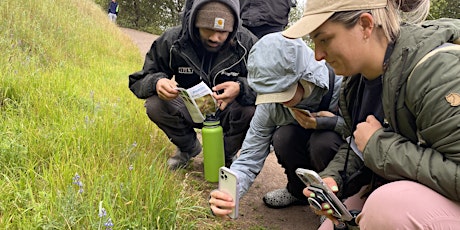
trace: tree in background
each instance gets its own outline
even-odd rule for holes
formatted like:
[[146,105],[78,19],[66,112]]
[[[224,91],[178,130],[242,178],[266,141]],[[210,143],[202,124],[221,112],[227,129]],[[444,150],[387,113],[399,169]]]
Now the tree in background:
[[[154,34],[162,34],[166,29],[180,24],[180,19],[182,10],[185,5],[186,0],[118,0],[120,10],[117,21],[117,24],[122,27],[130,28],[147,32]],[[106,10],[110,0],[95,0],[96,3]]]
[[443,18],[443,17],[448,18],[454,18],[459,19],[460,17],[460,1],[458,0],[431,0],[430,15],[429,13],[428,19],[432,19]]
[[[162,34],[166,29],[180,24],[181,14],[187,0],[118,0],[120,7],[120,12],[118,16],[117,22],[120,26],[139,30],[155,34]],[[460,0],[431,0],[431,9],[428,19],[435,19],[443,17],[454,18],[460,18]],[[290,17],[291,22],[298,20],[302,15],[304,4],[304,0],[298,0],[297,7],[291,10]],[[105,12],[110,0],[95,0],[104,10]]]

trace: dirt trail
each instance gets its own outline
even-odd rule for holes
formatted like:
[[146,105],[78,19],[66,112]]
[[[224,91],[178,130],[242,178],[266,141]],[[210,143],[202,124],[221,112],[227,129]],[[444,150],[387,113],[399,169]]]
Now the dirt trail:
[[[272,209],[265,206],[261,198],[268,192],[285,186],[287,182],[286,176],[283,172],[284,170],[277,162],[276,155],[272,152],[267,159],[263,168],[248,192],[240,201],[239,218],[231,223],[232,229],[261,229],[261,227],[272,230],[293,230],[302,229],[307,230],[318,229],[319,218],[311,212],[309,207],[305,206],[294,206],[283,209]],[[158,36],[136,30],[124,28],[119,28],[127,34],[140,49],[140,53],[143,58],[149,49],[152,43]],[[202,160],[202,153],[194,159],[192,166],[193,170],[203,171]]]

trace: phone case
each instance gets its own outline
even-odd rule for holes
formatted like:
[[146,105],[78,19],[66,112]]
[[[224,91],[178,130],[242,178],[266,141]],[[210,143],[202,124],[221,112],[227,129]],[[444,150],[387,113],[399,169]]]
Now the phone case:
[[235,206],[231,213],[229,215],[230,218],[235,219],[238,217],[239,199],[239,185],[238,178],[235,172],[226,167],[221,167],[219,170],[219,190],[220,190],[229,194],[230,194],[235,202]]
[[[313,192],[317,195],[317,197],[324,196],[324,202],[328,202],[334,212],[332,215],[340,219],[345,221],[349,221],[353,219],[353,217],[346,207],[329,187],[315,171],[306,169],[298,168],[296,171],[296,173],[301,180],[306,184],[308,189]],[[316,200],[314,203],[310,202],[311,205],[316,206]],[[321,206],[319,203],[319,209]]]
[[309,110],[294,108],[289,108],[289,110],[291,114],[293,117],[295,116],[293,110],[295,110],[299,111],[304,114],[310,117],[313,117],[310,111]]

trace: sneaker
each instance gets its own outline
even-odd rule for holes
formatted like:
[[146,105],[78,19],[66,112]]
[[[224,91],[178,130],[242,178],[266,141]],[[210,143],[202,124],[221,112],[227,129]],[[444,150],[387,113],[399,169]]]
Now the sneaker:
[[264,201],[265,205],[271,208],[284,208],[289,206],[292,205],[307,204],[307,201],[304,201],[297,198],[292,195],[286,188],[281,188],[283,189],[278,189],[267,193],[263,198],[263,203]]
[[189,152],[182,152],[178,147],[175,154],[168,159],[167,163],[170,170],[175,170],[187,167],[188,163],[190,159],[196,156],[201,152],[202,148],[202,147],[198,139],[197,138],[194,148]]

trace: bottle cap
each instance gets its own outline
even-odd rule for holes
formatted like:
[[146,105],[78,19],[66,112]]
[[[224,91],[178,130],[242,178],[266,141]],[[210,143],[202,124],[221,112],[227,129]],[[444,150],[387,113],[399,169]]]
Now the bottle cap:
[[207,114],[205,119],[203,123],[205,125],[211,126],[214,125],[219,125],[220,123],[220,122],[219,118],[212,114]]

